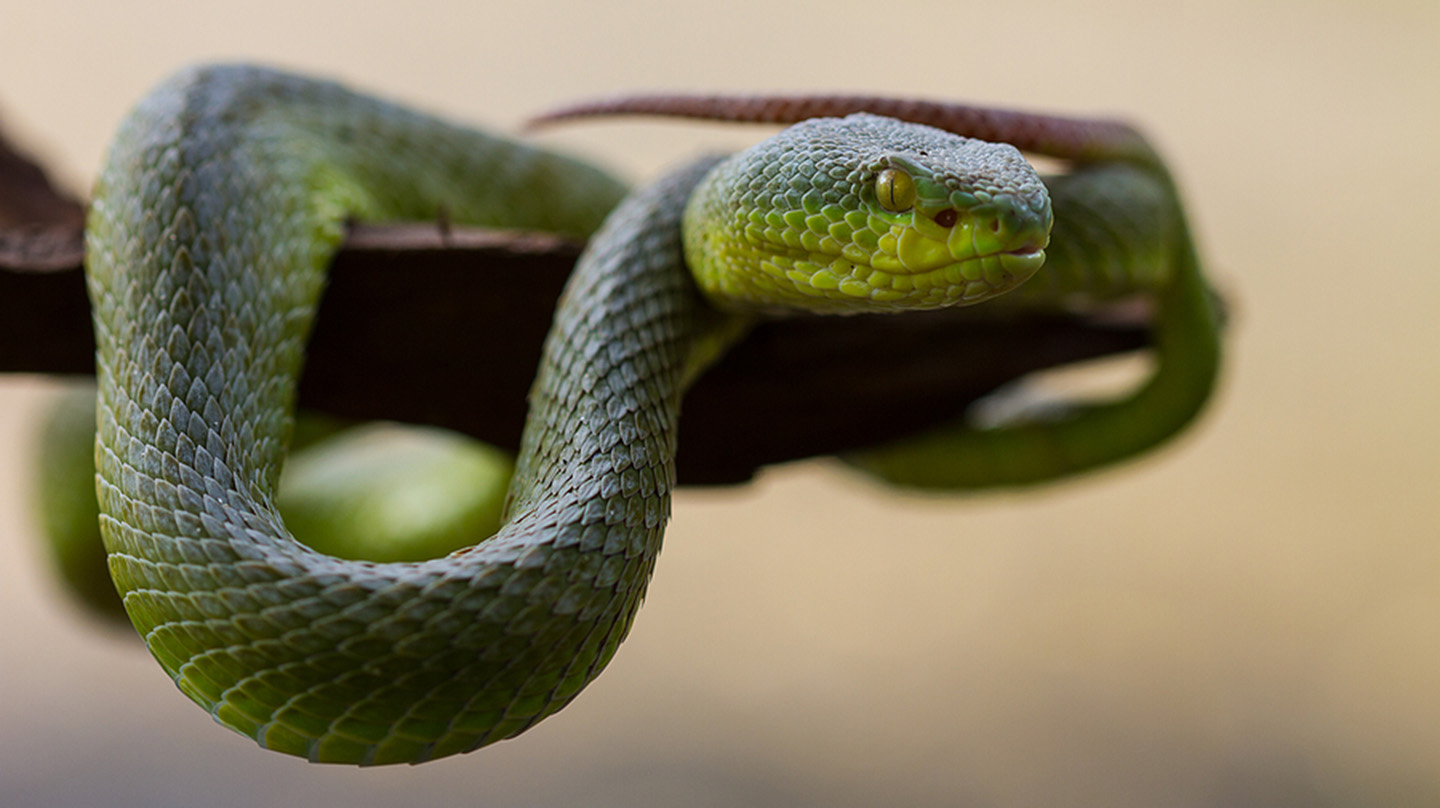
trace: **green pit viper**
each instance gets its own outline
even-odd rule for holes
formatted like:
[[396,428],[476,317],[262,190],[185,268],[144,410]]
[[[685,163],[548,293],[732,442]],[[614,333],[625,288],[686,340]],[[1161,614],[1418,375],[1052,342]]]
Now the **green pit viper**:
[[[459,127],[327,83],[247,66],[208,66],[183,72],[154,91],[123,122],[95,188],[87,225],[87,274],[98,349],[95,475],[108,568],[134,627],[179,688],[219,722],[268,748],[322,762],[373,764],[428,761],[515,736],[568,703],[612,659],[644,595],[671,508],[679,402],[688,383],[757,317],[807,310],[847,314],[980,303],[990,306],[1076,306],[1142,293],[1156,301],[1158,371],[1131,396],[986,430],[963,424],[846,458],[877,477],[908,486],[953,489],[1042,482],[1132,456],[1176,433],[1205,403],[1218,367],[1218,312],[1202,277],[1170,177],[1143,139],[1122,125],[875,99],[758,100],[646,98],[573,109],[559,117],[634,112],[796,123],[745,152],[701,160],[633,193],[599,170],[567,157]],[[545,230],[590,238],[557,309],[530,397],[530,411],[500,530],[480,543],[428,561],[381,563],[324,555],[292,539],[277,506],[277,483],[294,432],[296,383],[328,263],[351,221],[434,220]],[[1071,172],[1042,181],[1015,147],[959,136],[926,123],[1071,161]]]

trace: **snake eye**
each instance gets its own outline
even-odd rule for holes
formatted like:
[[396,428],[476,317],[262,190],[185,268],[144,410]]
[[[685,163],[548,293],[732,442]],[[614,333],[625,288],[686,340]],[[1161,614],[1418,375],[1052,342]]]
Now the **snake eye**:
[[916,193],[914,182],[909,174],[899,169],[887,168],[878,174],[875,181],[875,192],[878,203],[885,210],[894,213],[900,213],[909,210],[914,204]]

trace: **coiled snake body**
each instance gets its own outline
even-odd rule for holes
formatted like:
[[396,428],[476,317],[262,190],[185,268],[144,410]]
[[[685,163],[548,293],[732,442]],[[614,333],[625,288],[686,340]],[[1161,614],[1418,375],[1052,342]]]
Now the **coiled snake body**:
[[[669,514],[678,405],[686,383],[758,310],[974,303],[1010,289],[1037,272],[1052,219],[1046,188],[1015,149],[865,114],[803,123],[734,158],[704,160],[624,199],[622,185],[578,162],[455,127],[322,83],[247,67],[186,71],[143,101],[118,134],[95,194],[88,227],[88,274],[98,345],[98,491],[111,572],[136,629],[181,690],[225,725],[270,748],[320,761],[370,764],[425,761],[514,736],[569,702],[614,655],[644,594]],[[275,488],[292,426],[296,381],[327,264],[349,220],[429,219],[442,214],[452,220],[594,235],[559,305],[531,396],[531,409],[502,530],[474,547],[429,562],[380,564],[323,556],[292,540],[275,507]],[[874,466],[882,476],[903,477],[883,456]],[[1076,467],[1104,461],[1082,455]]]

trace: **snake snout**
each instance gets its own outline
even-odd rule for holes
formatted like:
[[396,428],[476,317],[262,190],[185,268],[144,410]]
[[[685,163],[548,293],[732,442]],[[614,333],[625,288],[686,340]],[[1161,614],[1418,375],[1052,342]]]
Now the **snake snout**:
[[1015,288],[1033,276],[1043,265],[1053,219],[1047,198],[1033,200],[1027,197],[1003,195],[994,198],[985,211],[977,211],[977,221],[972,234],[972,247],[977,256],[994,256],[981,262],[996,261],[986,276],[991,286],[991,294],[997,294]]
[[976,252],[982,255],[995,254],[1027,254],[1042,251],[1048,244],[1053,219],[1047,199],[1037,206],[1027,199],[1008,196],[994,198],[992,209],[982,225],[977,228],[975,239]]

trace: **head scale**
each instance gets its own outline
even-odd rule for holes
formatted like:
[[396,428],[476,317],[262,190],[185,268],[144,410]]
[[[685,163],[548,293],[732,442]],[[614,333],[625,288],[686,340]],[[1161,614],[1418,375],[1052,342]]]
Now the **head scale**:
[[702,288],[715,303],[728,309],[801,309],[843,313],[940,307],[974,303],[1008,291],[1033,275],[1042,263],[1052,220],[1048,195],[1039,177],[1014,147],[965,138],[933,128],[858,113],[842,119],[807,120],[719,164],[692,196],[685,217],[686,257]]

